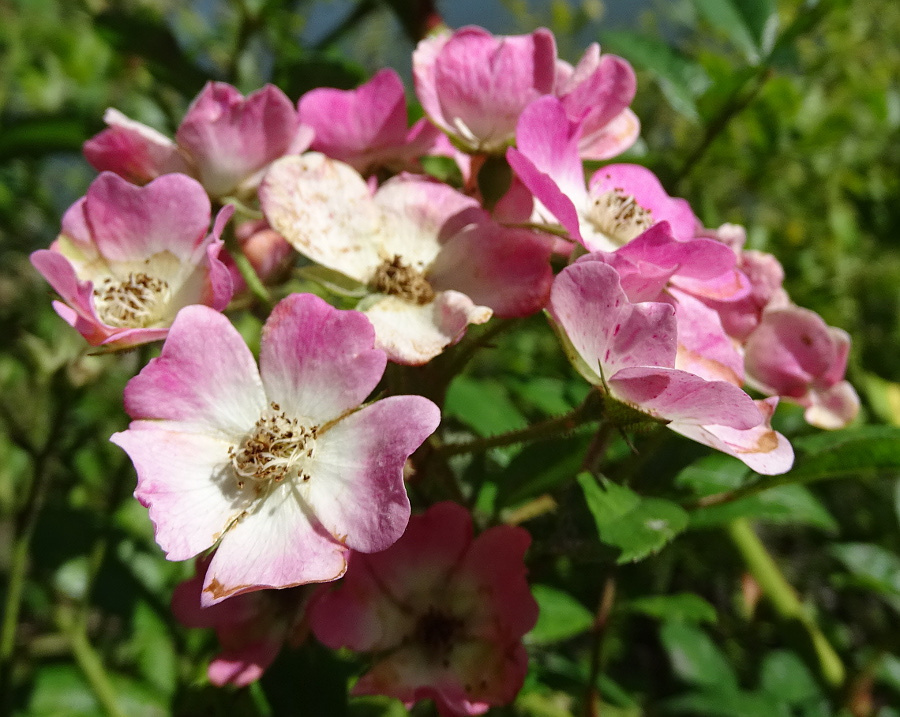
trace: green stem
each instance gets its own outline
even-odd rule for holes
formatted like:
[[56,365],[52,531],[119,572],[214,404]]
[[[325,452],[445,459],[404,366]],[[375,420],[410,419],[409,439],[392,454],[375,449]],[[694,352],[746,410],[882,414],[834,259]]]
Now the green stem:
[[434,450],[446,456],[487,451],[492,448],[507,446],[539,440],[550,439],[560,434],[567,433],[589,422],[598,420],[602,417],[596,410],[598,403],[595,399],[595,395],[592,391],[582,404],[566,414],[537,423],[527,427],[506,433],[459,443],[447,443],[437,446]]
[[747,519],[741,518],[730,523],[727,528],[729,536],[744,560],[750,573],[759,585],[762,592],[770,601],[781,618],[788,620],[796,620],[806,629],[818,660],[821,674],[825,681],[833,687],[840,687],[845,681],[846,673],[842,661],[817,624],[801,602],[795,589],[791,586]]
[[53,380],[53,389],[59,391],[60,400],[56,405],[55,413],[43,446],[38,450],[32,449],[34,474],[22,509],[16,522],[16,536],[14,540],[7,592],[3,607],[2,625],[0,625],[0,713],[8,704],[11,696],[12,674],[19,617],[27,570],[31,541],[47,495],[52,472],[50,464],[55,449],[59,442],[59,434],[66,419],[70,403],[62,385],[64,380],[58,372]]
[[75,660],[100,705],[109,717],[127,717],[119,706],[115,691],[109,679],[100,657],[90,644],[84,630],[79,626],[79,622],[71,611],[65,607],[60,607],[57,611],[55,617],[57,625],[67,637]]
[[266,308],[270,310],[274,307],[274,303],[268,291],[256,272],[248,258],[239,249],[232,252],[231,255],[241,275],[246,283],[248,288],[255,298],[259,300]]

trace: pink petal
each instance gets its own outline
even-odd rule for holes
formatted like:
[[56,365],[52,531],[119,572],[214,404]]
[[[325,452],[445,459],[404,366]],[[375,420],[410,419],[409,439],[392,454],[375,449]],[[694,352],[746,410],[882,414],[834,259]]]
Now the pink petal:
[[182,174],[163,175],[143,187],[134,186],[115,174],[104,172],[89,186],[84,206],[86,220],[100,254],[113,262],[143,260],[166,250],[182,260],[188,260],[207,232],[210,220],[210,203],[205,190],[194,180]]
[[165,428],[215,436],[227,441],[243,435],[256,422],[267,403],[253,356],[244,341],[225,316],[205,306],[189,306],[179,312],[170,330],[160,356],[152,360],[125,388],[125,408],[133,419],[166,421]]
[[803,416],[810,425],[827,430],[833,430],[844,428],[855,419],[859,412],[860,406],[860,399],[852,385],[846,381],[841,381],[825,389],[814,388],[809,395],[809,404]]
[[673,289],[670,294],[675,298],[676,319],[678,326],[678,351],[676,359],[676,367],[710,380],[723,380],[738,386],[744,384],[744,361],[743,356],[725,332],[717,313],[695,298]]
[[205,577],[202,599],[203,606],[213,605],[231,596],[268,587],[278,589],[314,582],[326,582],[338,579],[346,570],[347,548],[333,539],[296,495],[295,487],[282,482],[263,498],[257,500],[243,516],[234,522],[222,538]]
[[383,233],[383,213],[375,204],[365,182],[357,172],[347,165],[313,152],[300,156],[286,157],[274,163],[266,174],[259,190],[261,207],[270,225],[300,252],[314,261],[362,282],[367,282],[384,259],[379,254],[379,238]]
[[626,108],[618,115],[601,127],[595,127],[590,116],[584,121],[579,146],[579,153],[582,159],[603,161],[617,156],[630,149],[640,135],[640,120],[632,110]]
[[406,143],[407,129],[406,102],[402,80],[394,70],[385,68],[375,74],[372,79],[355,90],[346,91],[329,88],[317,88],[302,96],[298,105],[300,121],[314,129],[315,133],[312,149],[349,164],[362,173],[366,171],[374,155],[380,150],[402,147]]
[[[567,115],[574,120],[586,120],[586,129],[590,134],[599,131],[629,106],[634,97],[636,89],[636,76],[630,64],[621,58],[611,55],[602,55],[590,75],[575,82],[569,81],[573,86],[558,94],[562,101]],[[576,69],[576,76],[580,74]]]
[[228,530],[230,525],[250,504],[238,487],[229,468],[228,448],[230,443],[218,437],[167,430],[144,423],[136,423],[127,431],[114,434],[110,440],[125,450],[134,464],[138,475],[135,497],[148,508],[155,530],[156,541],[165,552],[168,560],[186,560],[211,547]]
[[701,426],[677,422],[670,423],[668,427],[678,433],[698,442],[734,456],[758,473],[765,475],[777,475],[787,472],[793,466],[794,452],[786,437],[772,429],[769,422],[778,402],[777,397],[755,402],[765,420],[759,425],[746,430],[738,430],[726,426],[716,425]]
[[409,520],[410,508],[403,480],[403,468],[406,460],[436,428],[440,420],[440,410],[429,400],[419,396],[394,396],[376,402],[342,419],[321,433],[317,440],[315,460],[310,469],[312,477],[306,485],[306,499],[319,521],[338,540],[352,549],[367,553],[383,550],[395,542],[403,533]]
[[558,275],[554,283],[548,308],[553,319],[560,325],[580,361],[580,369],[588,380],[595,384],[601,384],[600,370],[608,378],[621,368],[657,366],[670,368],[674,366],[677,334],[673,307],[663,303],[630,304],[622,290],[618,275],[613,268],[598,260],[570,265]]
[[444,245],[428,274],[429,281],[436,290],[453,289],[465,294],[477,304],[490,307],[499,317],[526,316],[540,310],[546,304],[553,280],[553,274],[549,263],[551,246],[544,238],[531,231],[505,228],[492,222],[483,222],[472,226],[457,234]]
[[476,305],[468,296],[456,291],[439,291],[432,302],[422,305],[415,304],[395,296],[385,296],[365,308],[364,312],[375,328],[377,346],[387,353],[389,360],[406,365],[421,365],[438,355],[449,345],[459,340],[469,324],[481,324],[487,322],[493,314],[488,307]]
[[111,171],[135,184],[144,184],[161,175],[171,173],[192,174],[191,168],[173,141],[150,127],[130,119],[117,110],[109,108],[104,115],[104,120],[109,127],[84,143],[83,152],[88,162],[99,171]]
[[211,683],[219,687],[229,684],[233,684],[237,687],[244,687],[258,680],[269,666],[273,663],[281,649],[282,641],[275,639],[262,639],[238,648],[224,651],[217,656],[210,664],[208,671],[208,677]]
[[296,112],[291,102],[281,90],[270,84],[244,98],[235,88],[224,83],[211,82],[207,84],[191,105],[176,133],[176,142],[189,153],[197,165],[201,182],[210,194],[217,197],[225,196],[259,170],[288,152],[297,134],[299,124]]
[[685,371],[655,367],[622,368],[607,379],[611,394],[616,398],[661,419],[686,424],[715,424],[743,430],[759,426],[762,416],[751,398],[737,386],[721,381],[710,381]]
[[260,373],[269,400],[277,402],[288,415],[307,417],[318,423],[329,421],[362,403],[381,379],[387,360],[383,352],[374,348],[375,331],[364,315],[358,312],[337,310],[318,297],[310,294],[292,294],[280,302],[272,312],[263,329],[260,354]]

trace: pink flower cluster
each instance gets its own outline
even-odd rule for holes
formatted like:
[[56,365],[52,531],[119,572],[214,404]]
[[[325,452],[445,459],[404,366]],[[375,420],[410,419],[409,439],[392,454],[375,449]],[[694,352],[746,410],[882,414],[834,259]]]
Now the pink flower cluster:
[[[127,386],[124,399],[132,424],[111,439],[128,453],[138,474],[136,496],[149,510],[160,546],[171,561],[198,558],[198,575],[175,593],[175,611],[186,624],[215,627],[225,649],[209,669],[212,682],[246,684],[259,677],[287,639],[307,623],[323,644],[376,654],[374,665],[355,685],[356,694],[389,694],[409,703],[431,697],[443,715],[472,715],[513,700],[525,677],[527,658],[520,640],[537,619],[523,561],[530,538],[523,529],[495,525],[473,539],[471,516],[457,504],[440,503],[413,518],[403,479],[407,460],[439,425],[440,408],[422,396],[390,395],[370,402],[388,363],[424,365],[462,339],[469,325],[546,311],[573,366],[603,397],[609,422],[659,422],[682,435],[736,457],[761,474],[784,473],[794,461],[790,443],[770,425],[780,397],[803,405],[811,425],[839,428],[854,419],[859,399],[844,378],[850,337],[790,301],[782,286],[784,273],[774,256],[744,249],[741,227],[704,228],[686,200],[670,197],[650,170],[634,164],[605,164],[586,180],[583,160],[608,160],[627,150],[638,136],[634,73],[628,63],[591,45],[575,67],[558,58],[550,32],[498,38],[477,27],[424,39],[413,54],[415,90],[427,117],[408,128],[404,86],[394,71],[384,70],[356,90],[315,89],[293,103],[271,85],[245,98],[229,85],[210,83],[192,103],[173,140],[110,109],[107,128],[84,145],[85,156],[102,173],[64,216],[58,240],[31,259],[60,297],[54,308],[92,345],[115,349],[165,339],[162,349]],[[358,301],[355,311],[339,310],[315,295],[285,292],[263,326],[258,361],[223,311],[254,279],[276,281],[297,251]],[[513,180],[488,201],[480,171],[489,157],[510,167]],[[436,180],[422,170],[427,156],[449,157],[459,165],[462,187]],[[312,596],[287,588],[341,580]],[[243,222],[227,226],[235,207]]]

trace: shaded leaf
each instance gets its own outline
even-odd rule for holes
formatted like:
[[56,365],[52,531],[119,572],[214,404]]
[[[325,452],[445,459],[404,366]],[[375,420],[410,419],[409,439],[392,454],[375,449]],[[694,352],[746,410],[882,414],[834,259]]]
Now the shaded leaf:
[[836,531],[838,527],[837,522],[820,501],[804,486],[795,484],[778,486],[753,496],[727,503],[701,508],[692,512],[690,518],[690,528],[697,529],[719,526],[735,519],[745,517],[777,524],[806,525],[828,531]]
[[660,638],[669,656],[673,670],[678,677],[684,681],[692,684],[719,688],[717,694],[734,693],[737,689],[737,679],[733,670],[720,650],[702,629],[685,622],[665,622],[661,629]]
[[650,595],[627,601],[621,608],[631,613],[639,613],[650,617],[673,622],[716,623],[717,615],[715,608],[700,596],[693,593],[679,593],[671,595]]
[[525,427],[528,423],[512,402],[505,387],[498,381],[486,379],[477,379],[464,375],[456,377],[449,387],[444,408],[445,415],[455,417],[481,436],[491,436]]
[[761,670],[760,683],[761,689],[773,697],[792,706],[796,706],[816,700],[821,697],[822,691],[804,662],[797,654],[786,650],[780,650],[769,653],[764,659]]
[[594,619],[591,612],[569,594],[549,586],[537,584],[532,586],[532,593],[537,601],[540,609],[538,622],[528,635],[528,640],[534,643],[544,644],[564,640],[584,632],[590,627]]

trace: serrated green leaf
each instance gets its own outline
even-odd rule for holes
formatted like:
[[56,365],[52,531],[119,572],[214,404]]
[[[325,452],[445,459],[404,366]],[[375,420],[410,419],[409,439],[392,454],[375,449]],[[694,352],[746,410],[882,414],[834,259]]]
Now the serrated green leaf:
[[802,453],[795,466],[787,476],[794,482],[802,482],[853,475],[863,471],[900,470],[900,427],[886,426],[867,426],[834,432],[825,432],[795,440],[794,447]]
[[595,521],[601,541],[620,549],[619,563],[636,561],[658,551],[686,527],[689,519],[687,512],[675,503],[657,498],[643,498],[629,489],[604,479],[600,485],[590,474],[584,473],[577,477],[584,492],[587,503]]
[[795,653],[785,650],[777,650],[766,655],[761,668],[760,685],[762,690],[780,701],[792,706],[798,706],[816,700],[822,696],[822,690],[801,658]]
[[630,31],[609,31],[601,34],[601,43],[606,51],[611,51],[628,58],[636,67],[650,71],[655,75],[666,98],[675,110],[688,117],[696,120],[699,116],[695,100],[710,86],[710,79],[701,65],[690,60],[660,40]]
[[478,379],[463,375],[456,377],[449,387],[444,407],[444,415],[455,417],[481,436],[491,436],[525,427],[527,422],[518,409],[512,402],[505,387],[496,380]]
[[738,683],[735,673],[722,653],[702,629],[685,622],[667,622],[662,625],[660,635],[661,641],[669,656],[673,670],[680,679],[691,684],[714,687],[723,694],[736,692]]
[[717,622],[717,614],[715,608],[700,596],[693,593],[681,593],[670,595],[654,595],[646,596],[627,601],[623,606],[624,610],[631,613],[638,613],[666,621],[675,622],[713,623]]
[[690,514],[690,529],[702,529],[719,526],[738,518],[749,518],[776,524],[786,524],[805,525],[828,531],[836,531],[838,527],[837,522],[820,501],[804,486],[795,484],[778,486],[753,496],[727,503],[697,509]]
[[594,619],[592,613],[572,596],[555,588],[545,585],[537,584],[532,586],[532,593],[539,604],[539,615],[538,622],[526,638],[532,643],[543,644],[561,641],[575,636],[590,628]]

